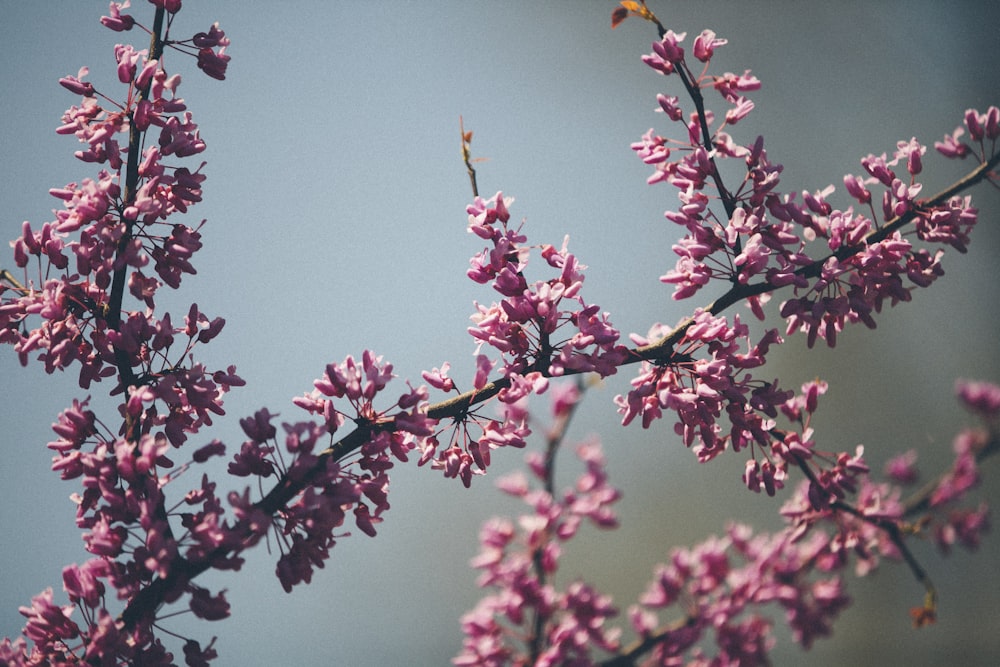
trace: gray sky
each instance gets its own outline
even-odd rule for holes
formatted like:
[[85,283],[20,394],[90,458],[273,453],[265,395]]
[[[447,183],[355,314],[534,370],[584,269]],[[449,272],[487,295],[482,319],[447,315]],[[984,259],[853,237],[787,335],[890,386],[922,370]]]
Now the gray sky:
[[[199,352],[210,368],[235,363],[248,384],[226,400],[227,417],[197,440],[221,437],[233,450],[242,439],[237,420],[265,405],[291,421],[302,418],[289,399],[309,389],[326,364],[370,347],[393,363],[402,381],[449,359],[462,385],[470,384],[473,342],[466,332],[473,299],[490,303],[494,295],[463,275],[480,241],[465,232],[469,185],[459,154],[459,114],[473,132],[481,192],[510,194],[531,242],[561,244],[564,234],[588,270],[585,297],[603,306],[622,333],[645,332],[653,321],[673,323],[705,301],[674,302],[657,278],[674,265],[670,246],[680,234],[661,214],[677,200],[669,185],[645,186],[648,169],[628,149],[649,127],[673,131],[655,111],[655,93],[680,94],[679,81],[661,78],[639,61],[656,35],[652,26],[633,19],[614,32],[609,26],[611,2],[302,2],[285,4],[188,0],[177,19],[178,32],[192,34],[218,20],[232,41],[228,81],[211,81],[175,53],[167,66],[183,75],[181,90],[208,145],[204,203],[191,210],[192,222],[207,218],[197,275],[157,305],[184,314],[190,301],[229,322],[222,336]],[[718,71],[751,69],[763,82],[754,114],[733,132],[742,144],[763,133],[771,159],[785,165],[784,188],[814,191],[860,170],[859,158],[915,136],[928,146],[958,125],[966,108],[1000,104],[998,7],[978,2],[651,2],[666,26],[693,38],[705,27],[730,40],[713,61]],[[408,466],[394,470],[390,510],[376,540],[360,534],[342,540],[313,584],[284,595],[262,546],[238,575],[206,580],[228,590],[234,617],[211,626],[178,620],[173,627],[202,638],[218,633],[219,664],[444,664],[460,647],[459,616],[480,596],[466,562],[476,553],[478,525],[494,513],[520,511],[492,488],[493,479],[521,463],[521,452],[501,452],[496,472],[465,489],[435,472]],[[879,320],[878,331],[846,331],[837,350],[806,353],[801,335],[773,353],[769,368],[790,387],[819,375],[832,385],[820,409],[821,435],[833,450],[864,442],[875,462],[911,445],[922,449],[928,473],[947,459],[952,434],[965,420],[951,396],[956,376],[1000,380],[996,338],[1000,195],[980,189],[975,195],[983,214],[968,256],[948,253],[945,280]],[[589,396],[572,436],[601,434],[614,483],[624,489],[621,530],[571,542],[562,581],[583,575],[628,607],[672,545],[697,542],[735,518],[773,526],[776,506],[740,489],[741,456],[699,467],[673,436],[668,419],[650,430],[620,429],[611,401],[630,378],[626,372]],[[14,239],[24,219],[40,227],[58,204],[46,191],[95,173],[72,157],[76,141],[53,133],[64,109],[78,100],[55,82],[87,64],[97,88],[113,92],[113,45],[140,33],[116,35],[98,25],[106,2],[5,3],[0,33],[0,145],[0,233]],[[74,372],[48,377],[34,365],[22,370],[10,348],[0,355],[5,400],[0,401],[0,524],[7,533],[0,554],[0,635],[14,636],[23,625],[16,608],[49,585],[60,591],[62,566],[85,559],[68,496],[77,489],[48,471],[50,424],[73,397],[82,397]],[[992,664],[1000,653],[1000,584],[993,571],[1000,549],[993,537],[980,556],[942,559],[918,547],[939,586],[940,624],[914,634],[906,611],[921,595],[905,568],[888,566],[870,580],[849,582],[860,603],[810,655],[810,664]],[[928,154],[924,193],[935,192],[961,174],[957,165]],[[802,663],[785,637],[777,664]],[[137,1],[133,14],[148,24],[151,6]],[[985,496],[997,498],[996,465]]]

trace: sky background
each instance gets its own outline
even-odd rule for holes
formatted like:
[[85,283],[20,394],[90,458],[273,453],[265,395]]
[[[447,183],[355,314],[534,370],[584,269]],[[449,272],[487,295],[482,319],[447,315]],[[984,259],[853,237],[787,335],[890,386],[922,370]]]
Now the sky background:
[[[291,403],[329,363],[371,348],[393,363],[401,381],[449,360],[462,388],[470,385],[473,342],[466,332],[473,300],[494,301],[491,290],[468,281],[464,272],[482,242],[465,231],[470,189],[459,151],[459,115],[472,132],[482,194],[505,191],[531,242],[561,244],[563,236],[588,269],[584,297],[608,311],[621,332],[646,332],[652,322],[674,323],[713,296],[676,303],[657,278],[675,264],[670,245],[681,235],[662,215],[677,202],[670,185],[646,186],[649,170],[628,149],[648,128],[676,132],[656,110],[656,93],[681,94],[679,80],[662,78],[639,61],[655,37],[654,26],[634,19],[611,31],[612,2],[189,2],[175,21],[176,35],[188,36],[218,21],[232,41],[227,81],[211,81],[177,53],[168,54],[168,71],[183,73],[181,90],[207,143],[205,201],[190,212],[190,223],[206,218],[197,276],[186,278],[179,294],[159,297],[158,306],[182,316],[191,302],[228,321],[223,335],[197,353],[211,369],[234,363],[249,385],[228,395],[225,417],[194,441],[221,438],[234,450],[243,438],[237,420],[264,406],[292,421],[304,417]],[[651,2],[663,23],[692,40],[705,27],[730,40],[713,61],[714,72],[751,70],[763,83],[754,113],[734,129],[740,144],[764,134],[770,158],[784,165],[784,191],[840,186],[833,204],[846,206],[841,177],[861,170],[857,160],[915,136],[928,146],[956,127],[966,108],[1000,103],[998,5],[979,2]],[[493,480],[522,463],[522,452],[508,451],[472,489],[410,464],[394,470],[390,510],[375,540],[360,534],[342,540],[312,584],[285,595],[273,573],[274,560],[259,546],[238,575],[204,578],[206,585],[228,588],[233,616],[213,625],[176,619],[167,627],[202,639],[218,634],[219,665],[268,664],[335,665],[445,664],[460,648],[459,617],[480,597],[467,561],[477,553],[477,528],[487,517],[521,511],[493,488]],[[875,466],[902,449],[917,447],[928,475],[947,463],[954,431],[969,420],[951,397],[956,377],[1000,380],[997,192],[982,188],[973,193],[983,213],[968,256],[947,253],[944,280],[878,319],[879,329],[845,331],[836,350],[806,350],[801,334],[772,352],[766,372],[790,388],[819,375],[832,385],[817,415],[818,441],[827,449],[849,449],[861,442]],[[628,608],[673,545],[694,545],[735,519],[774,529],[778,505],[741,488],[742,455],[699,466],[663,420],[648,431],[620,427],[612,402],[632,375],[627,371],[588,394],[569,439],[599,435],[608,457],[611,481],[624,490],[618,532],[587,531],[568,547],[560,581],[583,576]],[[128,40],[145,48],[142,33],[113,34],[98,24],[106,2],[6,3],[0,25],[0,236],[15,238],[24,219],[40,228],[58,204],[46,191],[96,173],[71,157],[78,144],[53,132],[64,109],[79,101],[56,82],[87,64],[96,87],[117,96],[125,89],[114,78],[113,44]],[[36,364],[22,369],[9,348],[0,352],[0,452],[0,636],[16,636],[24,623],[16,608],[50,585],[61,592],[61,567],[86,558],[67,496],[78,488],[49,471],[51,422],[81,391],[74,371],[49,377]],[[991,535],[980,554],[942,559],[924,543],[915,549],[939,587],[940,622],[916,633],[906,612],[923,594],[907,569],[889,564],[868,580],[848,580],[857,603],[808,657],[809,664],[993,665],[1000,656],[1000,539]],[[962,166],[927,154],[924,195],[936,192],[962,174]],[[805,659],[782,632],[774,664],[801,664]],[[996,501],[1000,468],[990,461],[982,495]],[[152,6],[138,1],[132,13],[151,24]],[[575,470],[566,454],[559,482],[571,483]],[[0,267],[12,268],[11,252],[2,249]]]

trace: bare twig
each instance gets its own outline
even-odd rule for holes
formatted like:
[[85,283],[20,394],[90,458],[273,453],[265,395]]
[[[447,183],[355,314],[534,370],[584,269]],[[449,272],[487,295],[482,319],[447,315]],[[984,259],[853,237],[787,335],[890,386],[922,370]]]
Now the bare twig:
[[476,172],[472,165],[471,150],[471,141],[473,134],[471,131],[467,132],[464,129],[464,122],[462,116],[460,116],[460,128],[462,144],[462,151],[463,161],[467,169],[474,198],[479,196],[477,183]]

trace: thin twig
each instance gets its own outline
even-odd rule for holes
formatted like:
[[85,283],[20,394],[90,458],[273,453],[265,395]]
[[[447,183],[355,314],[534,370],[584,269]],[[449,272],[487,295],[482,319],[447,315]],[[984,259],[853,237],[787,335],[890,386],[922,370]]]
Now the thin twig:
[[632,667],[643,655],[670,638],[672,634],[691,626],[698,620],[694,617],[690,616],[678,620],[673,623],[647,635],[641,639],[634,642],[627,647],[619,654],[600,663],[600,667]]
[[[906,545],[902,533],[896,520],[883,517],[867,515],[852,505],[840,500],[836,500],[830,503],[831,508],[851,515],[883,531],[898,549],[917,581],[925,587],[925,607],[931,612],[936,601],[936,590],[929,576]],[[792,454],[796,464],[811,483],[821,488],[821,484],[805,459],[798,454]]]
[[[579,393],[576,400],[565,413],[559,416],[546,435],[546,449],[544,463],[544,488],[550,497],[554,495],[555,489],[555,462],[556,456],[564,441],[570,424],[582,399],[582,393]],[[542,642],[544,635],[544,628],[549,616],[536,609],[535,617],[532,626],[532,633],[528,642],[529,655],[531,664],[535,663],[542,650]],[[533,568],[540,587],[544,587],[547,580],[544,562],[544,545],[535,549],[532,554]],[[583,392],[582,382],[577,378],[577,392]]]
[[462,116],[460,116],[460,128],[462,144],[462,151],[463,161],[467,169],[474,198],[479,196],[476,174],[476,171],[472,165],[471,150],[471,141],[473,134],[471,131],[467,133],[464,129],[464,122]]
[[[940,485],[946,472],[926,484],[903,502],[902,517],[911,517],[925,511],[930,508],[931,498]],[[979,464],[996,454],[1000,453],[1000,434],[992,433],[989,438],[975,451],[975,462]]]

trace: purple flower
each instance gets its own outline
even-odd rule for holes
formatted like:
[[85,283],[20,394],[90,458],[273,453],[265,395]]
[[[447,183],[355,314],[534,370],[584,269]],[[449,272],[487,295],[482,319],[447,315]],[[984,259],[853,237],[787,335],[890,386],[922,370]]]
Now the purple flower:
[[109,561],[102,558],[88,560],[83,566],[73,565],[68,566],[63,569],[63,586],[72,602],[80,602],[93,609],[98,608],[101,604],[105,591],[105,585],[99,580],[109,577],[112,569]]
[[225,80],[226,71],[231,58],[225,52],[225,47],[220,48],[217,52],[208,47],[199,49],[197,57],[197,66],[209,76],[218,80]]
[[717,38],[715,31],[705,29],[702,31],[695,40],[694,45],[693,52],[696,58],[701,61],[706,63],[712,58],[715,49],[728,43],[728,39]]
[[198,586],[190,585],[191,591],[190,609],[197,617],[209,620],[220,620],[229,617],[230,613],[230,608],[228,603],[225,598],[225,590],[221,591],[213,597],[208,590]]
[[74,93],[88,97],[93,97],[95,93],[95,89],[91,83],[80,80],[89,74],[89,67],[81,67],[76,76],[67,76],[59,79],[59,84]]
[[987,382],[979,381],[958,380],[956,384],[956,391],[960,399],[967,408],[988,420],[996,419],[1000,412],[1000,386]]
[[33,597],[31,607],[19,607],[19,613],[28,619],[24,629],[25,636],[32,641],[43,651],[58,650],[65,640],[73,639],[79,636],[80,629],[69,617],[75,607],[71,605],[60,607],[56,606],[53,601],[52,588],[48,589]]
[[110,16],[102,16],[100,22],[105,26],[114,31],[119,32],[131,30],[135,23],[134,18],[128,14],[122,14],[121,10],[128,8],[130,5],[130,0],[125,0],[122,2],[110,2],[109,11]]
[[909,450],[890,459],[885,466],[885,474],[896,483],[906,485],[915,483],[919,478],[919,473],[916,466],[917,454],[915,450]]
[[971,147],[960,139],[965,133],[965,128],[959,126],[949,135],[945,135],[944,140],[940,142],[935,142],[934,146],[937,151],[946,157],[954,159],[957,158],[963,158],[972,153]]
[[213,48],[217,46],[227,46],[231,43],[220,28],[217,22],[212,25],[207,33],[202,32],[196,33],[192,39],[192,43],[199,48]]

